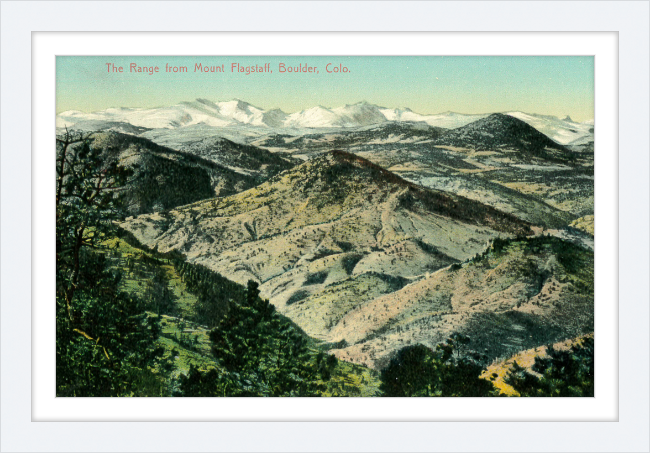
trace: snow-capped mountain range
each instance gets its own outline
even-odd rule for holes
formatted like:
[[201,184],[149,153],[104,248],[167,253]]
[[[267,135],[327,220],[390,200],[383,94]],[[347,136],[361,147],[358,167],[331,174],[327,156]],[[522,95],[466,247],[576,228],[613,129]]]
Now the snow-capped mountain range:
[[[191,102],[185,102],[168,107],[146,109],[140,108],[110,108],[99,112],[87,113],[73,110],[60,113],[57,117],[57,127],[77,127],[87,129],[104,129],[108,126],[127,132],[131,129],[174,129],[192,126],[204,126],[216,128],[235,128],[239,127],[269,129],[352,128],[390,122],[422,122],[431,126],[452,129],[461,127],[488,116],[488,114],[463,114],[451,112],[430,115],[418,114],[407,108],[386,108],[365,102],[334,108],[318,106],[295,113],[288,114],[278,109],[265,110],[238,99],[222,102],[213,102],[202,98]],[[568,117],[561,119],[556,117],[518,112],[502,112],[528,123],[560,144],[570,144],[577,141],[583,142],[593,137],[593,120],[585,123],[576,123]]]

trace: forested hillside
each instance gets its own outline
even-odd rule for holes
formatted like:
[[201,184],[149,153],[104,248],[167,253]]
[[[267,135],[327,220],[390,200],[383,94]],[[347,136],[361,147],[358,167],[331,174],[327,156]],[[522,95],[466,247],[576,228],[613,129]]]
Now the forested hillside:
[[377,394],[378,382],[376,373],[361,367],[339,362],[288,320],[278,314],[269,302],[260,298],[256,282],[243,287],[202,266],[189,264],[180,254],[157,254],[139,249],[135,240],[114,225],[113,221],[124,217],[121,187],[125,187],[134,173],[112,161],[103,160],[105,151],[82,135],[69,136],[59,142],[57,183],[57,396],[363,396]]

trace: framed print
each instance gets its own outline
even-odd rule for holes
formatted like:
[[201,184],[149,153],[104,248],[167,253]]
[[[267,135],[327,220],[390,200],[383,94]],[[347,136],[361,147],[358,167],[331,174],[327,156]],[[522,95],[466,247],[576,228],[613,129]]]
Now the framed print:
[[[594,397],[594,186],[593,57],[398,56],[296,57],[111,57],[57,56],[57,283],[57,397],[141,396],[150,397],[487,397],[491,396]],[[169,106],[147,109],[138,93],[150,90],[154,103],[181,96],[201,96]],[[247,92],[261,102],[287,102],[280,107],[302,106],[295,112],[260,107],[235,97]],[[534,113],[506,112],[496,101],[519,91],[524,98],[508,101]],[[422,109],[470,108],[474,113],[421,114]],[[347,90],[366,100],[330,108],[321,106],[353,100]],[[565,73],[561,92],[550,75]],[[116,305],[123,308],[97,321],[99,314]],[[382,107],[392,99],[413,108]],[[413,106],[416,99],[429,99],[433,106]],[[212,101],[203,97],[211,92],[228,100]],[[571,112],[559,119],[547,110]],[[476,79],[487,79],[480,92]],[[478,88],[469,92],[468,79]]]
[[[507,21],[500,2],[481,3],[462,27],[455,19],[443,29],[424,24],[419,16],[453,17],[459,5],[444,2],[374,3],[373,15],[363,16],[367,3],[347,2],[344,22],[328,26],[327,18],[340,17],[344,3],[254,3],[253,22],[241,23],[244,5],[222,2],[182,5],[195,17],[233,17],[235,22],[197,31],[175,13],[178,3],[159,1],[162,22],[113,21],[127,5],[85,4],[75,15],[101,17],[102,31],[87,31],[54,2],[29,19],[17,3],[3,3],[3,144],[2,450],[11,451],[133,450],[133,439],[146,433],[151,442],[135,450],[428,451],[526,451],[647,451],[648,396],[647,391],[648,289],[641,274],[648,271],[647,235],[648,137],[637,126],[648,119],[647,44],[648,25],[636,20],[649,3],[625,3],[626,15],[612,16],[610,1],[587,4],[597,19],[585,20],[578,5],[546,3],[515,3]],[[120,434],[97,446],[89,439],[110,426]],[[550,425],[556,434],[530,447],[531,435]],[[31,62],[31,81],[16,76],[24,58]],[[543,17],[559,17],[552,30],[539,26]],[[32,98],[31,108],[19,101],[21,86]],[[507,441],[490,434],[496,425],[509,434]],[[493,32],[483,30],[484,18],[493,18]],[[132,2],[133,17],[148,5]],[[46,433],[55,433],[51,444],[40,443]],[[645,65],[630,71],[632,57]],[[264,441],[245,434],[254,428]],[[60,28],[44,28],[46,17]],[[478,437],[461,436],[470,427]]]

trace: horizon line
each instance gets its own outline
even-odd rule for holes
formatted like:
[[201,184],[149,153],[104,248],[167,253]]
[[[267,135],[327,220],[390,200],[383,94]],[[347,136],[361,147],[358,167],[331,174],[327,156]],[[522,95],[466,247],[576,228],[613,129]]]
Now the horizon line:
[[[381,109],[385,109],[408,110],[413,113],[424,116],[430,116],[446,114],[456,114],[469,116],[488,115],[497,113],[506,114],[511,112],[515,112],[546,117],[550,117],[563,120],[561,116],[546,114],[528,112],[515,109],[509,110],[491,111],[479,113],[467,113],[449,110],[433,113],[423,113],[415,111],[410,108],[405,106],[397,107],[388,107],[362,100],[351,104],[346,104],[335,107],[328,107],[320,104],[304,109],[291,112],[285,111],[278,107],[264,108],[251,103],[240,98],[234,98],[227,100],[212,100],[202,97],[198,97],[191,101],[183,101],[169,105],[160,105],[153,107],[127,107],[123,106],[117,107],[108,107],[102,110],[94,110],[90,111],[86,110],[72,109],[62,111],[56,113],[56,117],[67,112],[79,112],[88,114],[105,112],[106,110],[115,109],[152,110],[168,108],[203,100],[216,104],[237,101],[266,112],[271,111],[278,110],[285,114],[290,115],[319,107],[324,109],[331,110],[362,104],[366,104],[374,106]],[[564,117],[570,117],[571,121],[579,124],[595,120],[593,116],[585,120],[576,122],[571,117],[571,113],[567,113]]]

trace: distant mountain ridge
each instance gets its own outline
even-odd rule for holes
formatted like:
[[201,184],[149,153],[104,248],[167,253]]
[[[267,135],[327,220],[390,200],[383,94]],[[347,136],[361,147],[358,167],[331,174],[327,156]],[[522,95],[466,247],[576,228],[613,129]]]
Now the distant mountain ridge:
[[[333,108],[317,106],[294,113],[288,114],[279,109],[266,110],[238,99],[222,102],[214,102],[204,99],[199,99],[189,102],[183,102],[173,106],[147,109],[141,108],[112,108],[97,112],[66,111],[57,115],[57,127],[85,126],[86,129],[104,129],[125,123],[136,129],[175,129],[198,125],[221,128],[301,129],[320,128],[354,128],[390,122],[422,122],[431,126],[452,129],[458,128],[489,116],[491,114],[464,114],[452,112],[446,112],[438,114],[418,114],[407,108],[388,108],[364,102]],[[593,134],[593,121],[584,123],[574,123],[568,115],[564,120],[555,117],[517,112],[508,112],[504,114],[521,119],[561,144],[567,144]]]

